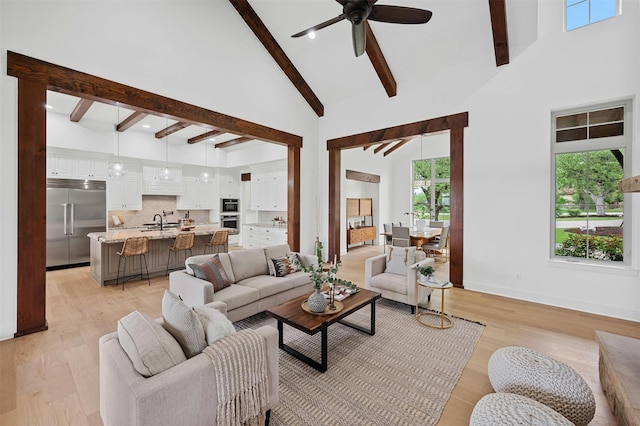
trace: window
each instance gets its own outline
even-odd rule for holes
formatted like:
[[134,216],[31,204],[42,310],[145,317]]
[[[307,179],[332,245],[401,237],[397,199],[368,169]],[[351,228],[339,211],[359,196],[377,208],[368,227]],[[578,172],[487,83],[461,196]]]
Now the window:
[[415,160],[413,167],[413,219],[425,219],[429,221],[442,221],[449,220],[450,168],[450,157],[445,157],[441,158]]
[[616,16],[617,4],[617,0],[566,0],[566,30],[568,31]]
[[630,171],[631,121],[631,102],[619,102],[611,104],[577,110],[559,112],[552,114],[553,142],[553,177],[554,181],[552,257],[576,261],[597,262],[617,262],[624,263],[631,244],[630,224],[624,225],[624,215],[630,215],[631,204],[625,205],[624,195],[618,189],[618,182],[625,177],[625,170]]

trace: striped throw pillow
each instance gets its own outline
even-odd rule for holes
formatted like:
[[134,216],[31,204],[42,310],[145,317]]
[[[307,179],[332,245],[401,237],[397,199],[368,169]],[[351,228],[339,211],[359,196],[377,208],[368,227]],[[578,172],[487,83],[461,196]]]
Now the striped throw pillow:
[[217,254],[205,262],[198,264],[189,264],[193,271],[195,277],[209,281],[213,286],[214,292],[218,291],[231,285],[231,283]]

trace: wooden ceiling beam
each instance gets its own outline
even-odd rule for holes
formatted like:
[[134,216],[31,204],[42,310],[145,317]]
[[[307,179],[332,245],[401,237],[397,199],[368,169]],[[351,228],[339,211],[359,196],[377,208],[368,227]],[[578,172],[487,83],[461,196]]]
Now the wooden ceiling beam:
[[508,34],[506,16],[506,4],[505,0],[489,0],[489,5],[494,44],[494,49],[496,62],[496,66],[508,64],[510,59],[509,57]]
[[129,117],[125,118],[122,122],[117,124],[116,130],[120,132],[124,132],[133,126],[146,117],[149,114],[144,112],[138,111],[134,111]]
[[158,139],[168,136],[172,134],[189,126],[191,124],[184,122],[178,122],[166,128],[155,133],[155,137]]
[[70,121],[75,122],[79,122],[89,109],[94,102],[93,100],[81,98],[70,115]]
[[263,45],[288,78],[318,116],[321,117],[324,115],[324,106],[309,86],[283,50],[269,31],[255,11],[249,4],[247,0],[229,0],[233,6]]
[[235,139],[234,139],[224,142],[217,143],[214,147],[217,148],[224,148],[243,143],[250,141],[255,139],[248,137],[240,137]]
[[385,156],[385,157],[401,147],[411,140],[410,138],[406,138],[408,139],[403,139],[401,140],[392,147],[385,151],[383,155]]
[[366,29],[366,42],[365,46],[367,54],[379,78],[387,93],[388,97],[396,96],[397,92],[397,85],[395,80],[370,25],[367,21],[365,21]]
[[378,147],[377,146],[374,150],[374,154],[376,154],[391,144],[391,142],[381,143]]
[[224,131],[217,130],[213,130],[200,135],[190,138],[187,140],[188,144],[194,144],[211,138],[215,138],[215,137],[225,133]]

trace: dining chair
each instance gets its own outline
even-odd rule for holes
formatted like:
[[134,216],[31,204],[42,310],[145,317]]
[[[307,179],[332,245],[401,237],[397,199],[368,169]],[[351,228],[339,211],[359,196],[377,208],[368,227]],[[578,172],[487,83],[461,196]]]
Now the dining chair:
[[384,240],[384,245],[391,245],[392,241],[392,223],[384,223],[383,225],[384,233],[389,235],[384,235],[385,239]]
[[419,219],[415,221],[416,229],[416,231],[420,232],[424,232],[426,225],[426,220],[422,219]]
[[440,239],[430,243],[426,243],[422,245],[422,248],[426,253],[434,255],[437,253],[443,254],[446,249],[446,260],[448,260],[448,248],[447,250],[448,243],[449,231],[450,227],[445,225],[442,229],[440,236]]
[[410,231],[408,227],[392,226],[392,245],[399,247],[411,247],[410,235]]

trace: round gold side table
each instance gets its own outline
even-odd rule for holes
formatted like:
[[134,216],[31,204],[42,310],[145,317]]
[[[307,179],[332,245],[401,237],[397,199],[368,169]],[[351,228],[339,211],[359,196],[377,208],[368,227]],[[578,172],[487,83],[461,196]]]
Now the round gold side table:
[[[448,282],[443,285],[439,282],[428,282],[430,281],[422,282],[416,279],[415,298],[416,296],[415,311],[416,320],[421,324],[428,327],[438,329],[446,329],[453,326],[453,321],[451,317],[444,312],[445,291],[453,287],[452,283]],[[441,313],[424,310],[420,311],[419,300],[419,287],[423,287],[430,288],[435,290],[440,289],[441,291]],[[440,325],[433,325],[423,321],[421,318],[422,315],[427,315],[439,317],[440,321]]]

